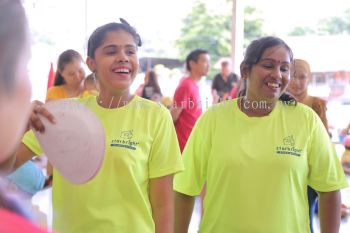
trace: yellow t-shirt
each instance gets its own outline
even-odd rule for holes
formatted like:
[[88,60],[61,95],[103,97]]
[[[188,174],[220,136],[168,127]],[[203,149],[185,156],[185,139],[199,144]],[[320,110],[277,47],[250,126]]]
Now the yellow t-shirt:
[[262,117],[249,117],[240,111],[237,105],[237,99],[230,101],[226,101],[214,106],[204,113],[195,126],[183,153],[185,171],[175,175],[174,184],[174,189],[178,192],[193,196],[199,195],[206,182],[206,193],[204,201],[204,213],[200,226],[200,233],[218,232],[223,233],[305,233],[310,232],[308,212],[307,184],[318,191],[326,192],[341,189],[348,185],[335,150],[321,121],[313,110],[302,104],[295,106],[287,106],[280,102],[268,116]]
[[63,86],[62,85],[60,86],[54,86],[47,90],[46,100],[64,99],[69,97],[68,96]]
[[[164,107],[155,103],[136,96],[125,106],[115,109],[104,109],[97,104],[95,96],[90,96],[79,100],[96,114],[103,124],[106,135],[106,149],[105,158],[101,169],[95,178],[83,185],[74,185],[67,181],[55,170],[54,175],[52,195],[53,201],[53,229],[61,233],[110,233],[114,232],[123,233],[154,233],[155,229],[149,197],[149,179],[168,175],[184,170],[175,131],[169,111]],[[42,154],[41,149],[33,133],[29,131],[23,139],[23,143],[29,147],[35,154]]]
[[[66,92],[66,91],[62,85],[60,86],[54,86],[49,89],[47,93],[46,100],[51,100],[62,99],[69,98]],[[98,96],[98,91],[90,91],[86,90],[79,96],[82,97],[86,97],[92,95]]]

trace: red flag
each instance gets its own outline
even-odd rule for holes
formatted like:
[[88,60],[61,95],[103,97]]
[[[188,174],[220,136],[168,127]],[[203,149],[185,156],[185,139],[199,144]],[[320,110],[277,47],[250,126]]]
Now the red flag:
[[50,70],[48,76],[47,89],[48,89],[54,85],[55,73],[53,67],[53,63],[51,62],[50,66]]

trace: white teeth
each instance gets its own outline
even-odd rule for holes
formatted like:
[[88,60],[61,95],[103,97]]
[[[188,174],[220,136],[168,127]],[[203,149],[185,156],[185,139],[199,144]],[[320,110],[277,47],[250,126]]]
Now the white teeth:
[[269,87],[278,88],[280,87],[280,84],[274,83],[267,83],[267,84]]
[[123,69],[117,69],[113,70],[113,72],[118,73],[129,73],[129,70],[127,69],[121,68]]

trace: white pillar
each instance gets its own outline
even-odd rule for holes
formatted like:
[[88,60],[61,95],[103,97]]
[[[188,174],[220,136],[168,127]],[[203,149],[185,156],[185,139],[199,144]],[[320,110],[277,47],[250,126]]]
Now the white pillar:
[[232,19],[231,40],[231,53],[232,65],[232,69],[236,74],[240,75],[240,64],[243,59],[243,52],[244,30],[244,8],[243,1],[241,0],[232,0]]

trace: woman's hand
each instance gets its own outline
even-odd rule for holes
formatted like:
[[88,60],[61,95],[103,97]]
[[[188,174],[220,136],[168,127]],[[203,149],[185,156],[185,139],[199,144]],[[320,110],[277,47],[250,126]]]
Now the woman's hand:
[[46,132],[45,131],[45,128],[39,116],[41,115],[42,116],[49,120],[51,123],[55,124],[55,120],[53,115],[44,107],[44,103],[36,100],[31,103],[32,107],[32,111],[28,122],[28,129],[33,128],[33,129],[42,133]]

